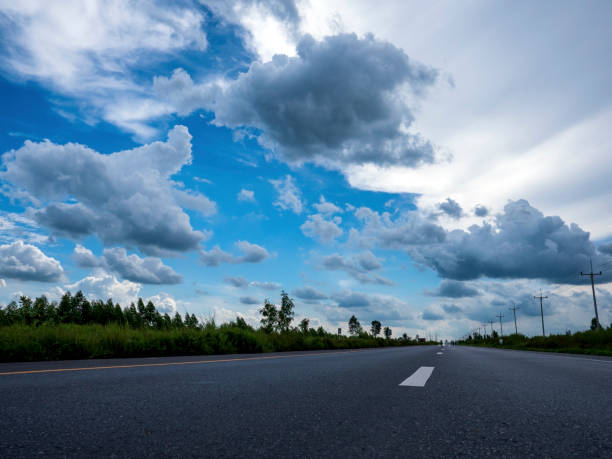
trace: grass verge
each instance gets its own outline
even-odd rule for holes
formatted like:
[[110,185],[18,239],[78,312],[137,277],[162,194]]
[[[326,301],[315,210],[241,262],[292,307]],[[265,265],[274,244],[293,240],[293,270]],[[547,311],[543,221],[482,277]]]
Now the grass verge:
[[342,349],[408,345],[414,342],[400,340],[366,337],[347,337],[328,334],[321,336],[316,334],[293,331],[282,333],[266,333],[260,330],[227,326],[215,327],[206,327],[199,329],[171,329],[167,330],[145,329],[137,329],[114,324],[105,325],[91,324],[87,325],[69,324],[43,324],[39,327],[18,324],[0,327],[0,362],[77,359],[220,354],[335,349]]
[[519,334],[515,334],[503,337],[503,344],[500,344],[498,340],[482,338],[477,336],[474,338],[459,342],[465,344],[479,346],[531,351],[540,351],[581,354],[612,356],[612,327],[606,329],[590,330],[569,334],[529,337]]

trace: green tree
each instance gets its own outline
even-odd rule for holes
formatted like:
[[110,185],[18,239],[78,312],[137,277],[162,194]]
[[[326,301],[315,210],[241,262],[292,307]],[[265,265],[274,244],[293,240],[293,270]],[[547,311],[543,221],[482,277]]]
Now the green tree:
[[309,319],[307,318],[303,318],[300,323],[299,327],[301,332],[304,333],[308,333],[309,325]]
[[178,311],[176,311],[174,316],[172,320],[172,326],[176,328],[183,328],[184,325],[183,322],[182,318]]
[[265,333],[272,333],[276,329],[278,321],[278,316],[279,312],[274,304],[270,303],[269,299],[265,299],[264,306],[258,311],[262,316],[261,320],[260,318],[261,327]]
[[599,328],[599,323],[598,325],[597,318],[593,316],[590,327],[591,330],[595,330]]
[[390,327],[384,327],[384,328],[383,332],[386,339],[390,339],[392,335],[392,329],[391,331]]
[[292,321],[294,317],[294,308],[295,306],[293,301],[284,290],[281,293],[281,303],[280,308],[277,315],[277,327],[278,331],[283,332],[287,332],[289,329]]
[[381,325],[380,321],[377,320],[373,320],[371,323],[371,332],[374,337],[377,337],[378,333],[379,335],[381,331]]
[[349,334],[355,336],[359,335],[362,331],[362,328],[358,320],[355,315],[352,315],[348,323]]
[[145,307],[145,317],[144,315],[145,322],[148,326],[152,326],[156,325],[157,327],[157,319],[156,315],[158,314],[156,309],[152,301],[148,301],[147,305]]
[[34,320],[34,314],[32,301],[29,297],[22,295],[20,298],[20,306],[22,318],[23,322],[27,325],[31,325]]

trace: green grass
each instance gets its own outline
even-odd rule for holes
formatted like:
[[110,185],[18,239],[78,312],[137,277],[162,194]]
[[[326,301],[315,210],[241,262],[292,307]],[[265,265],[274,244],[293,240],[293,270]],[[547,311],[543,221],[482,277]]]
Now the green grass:
[[528,337],[518,334],[504,336],[502,345],[498,341],[490,340],[475,340],[462,342],[462,344],[522,350],[558,352],[581,354],[602,355],[612,355],[612,328],[607,329],[591,330],[569,334]]
[[262,331],[228,326],[161,330],[151,329],[136,329],[113,324],[109,325],[43,324],[39,327],[17,324],[0,327],[0,361],[28,361],[128,357],[245,353],[329,349],[341,349],[404,345],[413,343],[406,341],[367,337],[346,337],[327,334],[323,336],[293,331],[281,334],[274,333],[268,334]]

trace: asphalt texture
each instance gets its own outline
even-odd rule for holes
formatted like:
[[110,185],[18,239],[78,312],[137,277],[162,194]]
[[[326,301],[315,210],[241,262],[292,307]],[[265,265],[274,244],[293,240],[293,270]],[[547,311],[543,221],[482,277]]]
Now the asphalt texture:
[[[214,356],[0,364],[0,457],[364,457],[612,457],[612,359],[529,352],[462,347],[446,347],[439,356],[439,345],[336,352],[313,352],[228,356]],[[404,387],[398,385],[422,366],[436,367],[424,387]],[[46,371],[96,367],[71,371]],[[33,370],[40,372],[6,374]]]

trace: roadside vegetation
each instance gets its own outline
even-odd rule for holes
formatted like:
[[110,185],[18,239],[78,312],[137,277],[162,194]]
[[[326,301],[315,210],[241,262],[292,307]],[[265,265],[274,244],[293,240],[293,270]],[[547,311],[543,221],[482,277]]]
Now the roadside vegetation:
[[321,327],[316,329],[309,326],[309,319],[303,318],[297,327],[291,326],[294,319],[294,302],[285,292],[281,292],[281,303],[277,306],[266,300],[260,311],[262,325],[258,328],[251,327],[241,316],[228,323],[217,325],[213,317],[202,322],[193,314],[161,314],[152,302],[144,303],[142,298],[124,309],[110,299],[90,301],[80,292],[73,295],[66,293],[59,303],[49,302],[45,296],[34,299],[24,296],[0,309],[0,361],[25,361],[126,357],[245,353],[309,350],[360,348],[422,344],[422,340],[412,340],[406,335],[393,339],[389,327],[384,328],[384,338],[378,336],[381,331],[381,323],[373,320],[370,333],[364,331],[356,317],[352,316],[349,322],[349,337],[330,333]]
[[568,331],[564,334],[528,337],[521,334],[504,335],[501,342],[496,330],[490,335],[483,336],[475,333],[457,344],[462,344],[513,349],[520,350],[530,350],[602,355],[612,355],[612,324],[607,328],[594,326],[589,330],[572,333]]

